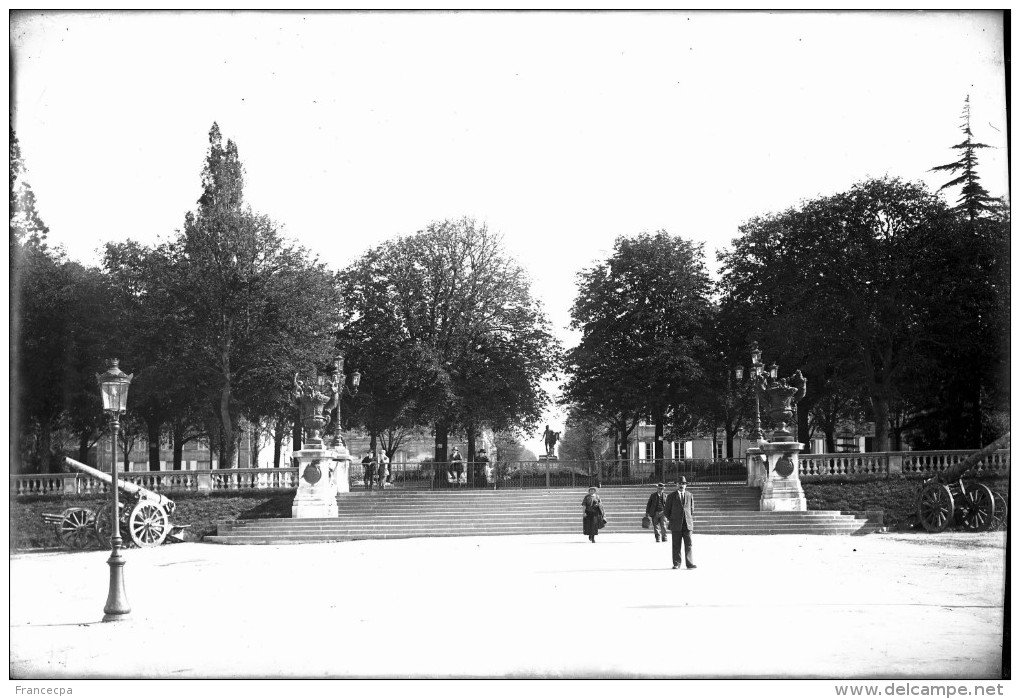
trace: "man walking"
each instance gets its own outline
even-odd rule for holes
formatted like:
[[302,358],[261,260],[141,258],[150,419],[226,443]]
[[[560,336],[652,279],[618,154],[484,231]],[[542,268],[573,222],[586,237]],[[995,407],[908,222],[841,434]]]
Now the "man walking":
[[372,490],[375,474],[376,463],[372,452],[368,450],[362,460],[362,463],[364,471],[364,483],[367,490]]
[[673,532],[672,551],[673,569],[679,569],[681,560],[681,546],[685,555],[687,569],[693,569],[697,567],[693,561],[692,548],[693,514],[693,497],[687,490],[686,477],[681,477],[676,485],[676,490],[666,498],[665,509],[665,515],[669,522],[669,528]]
[[656,542],[663,541],[668,541],[667,530],[667,519],[665,514],[666,506],[666,496],[663,483],[657,483],[657,492],[651,495],[646,506],[646,514],[650,519]]

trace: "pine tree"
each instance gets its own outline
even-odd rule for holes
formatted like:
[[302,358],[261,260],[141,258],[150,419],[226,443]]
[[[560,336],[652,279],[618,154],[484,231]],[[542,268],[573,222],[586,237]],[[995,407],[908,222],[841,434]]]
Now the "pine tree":
[[955,210],[966,214],[971,223],[983,212],[991,212],[994,207],[993,199],[980,183],[980,179],[977,173],[977,149],[992,147],[986,144],[974,142],[970,124],[970,104],[968,95],[965,100],[961,128],[967,139],[951,148],[962,152],[959,160],[931,168],[931,171],[947,171],[955,174],[962,171],[962,174],[941,186],[939,191],[962,184],[961,194]]

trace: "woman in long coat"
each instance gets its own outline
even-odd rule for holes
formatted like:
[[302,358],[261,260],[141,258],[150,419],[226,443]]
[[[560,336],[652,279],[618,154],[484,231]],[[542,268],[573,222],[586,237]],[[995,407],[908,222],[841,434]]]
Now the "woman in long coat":
[[595,537],[598,533],[599,529],[599,524],[604,518],[604,510],[596,488],[593,486],[588,489],[588,493],[582,501],[582,505],[584,509],[583,528],[583,532],[589,539],[593,543],[595,543]]

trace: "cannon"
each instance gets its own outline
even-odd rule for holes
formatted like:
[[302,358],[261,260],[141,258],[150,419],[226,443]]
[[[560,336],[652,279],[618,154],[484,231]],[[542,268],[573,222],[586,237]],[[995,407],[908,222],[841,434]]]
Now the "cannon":
[[[187,526],[172,525],[169,520],[176,506],[173,500],[130,482],[118,479],[118,486],[121,492],[134,498],[134,502],[121,502],[119,516],[121,529],[133,543],[140,547],[156,547],[166,540],[183,541],[183,531]],[[94,542],[102,546],[108,545],[112,532],[110,516],[111,505],[105,504],[97,511],[81,507],[68,508],[58,514],[43,513],[43,520],[55,526],[57,535],[62,544],[70,548],[84,549]],[[73,469],[92,476],[108,485],[112,483],[112,476],[69,458],[65,458],[66,463]]]
[[978,532],[1000,526],[1006,517],[1008,499],[1004,495],[994,492],[984,484],[963,481],[967,472],[988,455],[1009,443],[1009,432],[999,439],[971,455],[966,459],[931,478],[925,480],[917,496],[917,510],[919,521],[928,532],[941,532],[951,524],[957,524],[968,530]]

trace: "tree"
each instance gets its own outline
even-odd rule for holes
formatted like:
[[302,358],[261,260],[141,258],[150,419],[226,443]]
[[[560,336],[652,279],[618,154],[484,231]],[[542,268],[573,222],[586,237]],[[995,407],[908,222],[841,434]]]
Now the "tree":
[[37,387],[31,384],[37,377],[26,374],[22,360],[26,342],[32,343],[24,334],[46,329],[44,323],[27,328],[23,319],[35,317],[29,307],[40,301],[35,287],[43,283],[43,276],[55,271],[59,259],[50,254],[46,241],[48,230],[37,210],[34,192],[27,180],[27,173],[16,134],[11,125],[9,137],[10,176],[9,237],[9,276],[10,390],[9,423],[11,438],[11,461],[13,469],[25,468],[28,464],[22,464],[23,446],[22,433],[37,426],[36,417],[28,412],[27,399],[34,394]]
[[[950,357],[944,367],[935,369],[936,375],[942,374],[941,385],[933,387],[941,396],[941,410],[926,412],[925,442],[938,444],[948,435],[963,435],[962,443],[976,448],[987,441],[984,431],[986,422],[994,434],[1000,433],[998,414],[1008,410],[1008,374],[1008,317],[1009,280],[1008,263],[1009,235],[1009,208],[1002,199],[993,199],[981,184],[977,169],[977,149],[991,147],[974,141],[971,129],[970,95],[965,98],[961,127],[966,139],[952,147],[960,153],[959,160],[930,169],[960,175],[941,186],[940,191],[961,185],[960,197],[954,210],[968,223],[958,247],[958,260],[965,270],[978,272],[973,278],[960,280],[960,298],[971,301],[947,346]],[[954,342],[955,337],[970,337],[974,342]]]
[[365,397],[352,402],[362,410],[359,416],[370,432],[432,424],[436,438],[436,461],[446,461],[448,436],[460,428],[468,434],[470,460],[476,433],[486,427],[497,431],[532,430],[548,401],[539,383],[557,367],[559,349],[543,312],[530,293],[530,283],[523,269],[504,252],[501,237],[470,218],[433,223],[414,235],[392,240],[369,251],[345,273],[343,315],[347,320],[342,335],[348,359],[365,370]]
[[939,191],[961,185],[961,192],[955,210],[965,215],[972,222],[985,212],[991,212],[994,208],[993,199],[981,184],[977,169],[977,150],[991,147],[987,144],[975,142],[971,129],[970,100],[968,95],[965,100],[960,127],[965,136],[965,140],[951,147],[961,153],[958,160],[931,168],[930,171],[944,171],[959,175],[941,186]]
[[[746,307],[772,335],[788,342],[808,343],[819,379],[830,375],[829,365],[864,387],[875,424],[877,451],[889,450],[890,406],[903,398],[910,374],[940,350],[932,341],[965,304],[967,294],[959,292],[963,271],[953,257],[960,231],[956,217],[941,200],[922,186],[884,177],[857,184],[848,192],[812,200],[781,214],[756,218],[741,227],[742,235],[722,257],[724,304]],[[818,399],[827,394],[816,390],[812,375],[805,372]],[[810,411],[811,405],[802,403],[800,411]]]
[[174,263],[172,299],[182,314],[181,320],[194,340],[194,386],[210,386],[217,416],[217,438],[221,464],[227,467],[234,462],[240,415],[245,412],[251,420],[278,413],[295,371],[324,370],[333,355],[337,326],[331,315],[321,311],[339,306],[334,275],[305,250],[282,239],[274,222],[243,205],[243,172],[235,143],[228,140],[224,147],[218,127],[214,123],[202,177],[203,191],[197,212],[187,214],[184,229],[169,250]]
[[626,448],[629,436],[642,417],[649,415],[655,425],[656,460],[661,461],[665,424],[672,409],[703,374],[701,358],[707,347],[704,334],[710,307],[709,299],[710,283],[704,264],[703,247],[661,230],[654,235],[643,233],[632,238],[618,237],[610,258],[578,274],[578,294],[571,310],[571,328],[582,331],[581,343],[568,352],[563,400],[616,425],[618,447]]
[[603,459],[611,451],[611,443],[608,438],[612,431],[612,426],[594,416],[583,413],[573,405],[568,410],[563,433],[559,446],[560,459],[564,461],[583,461],[592,462]]

